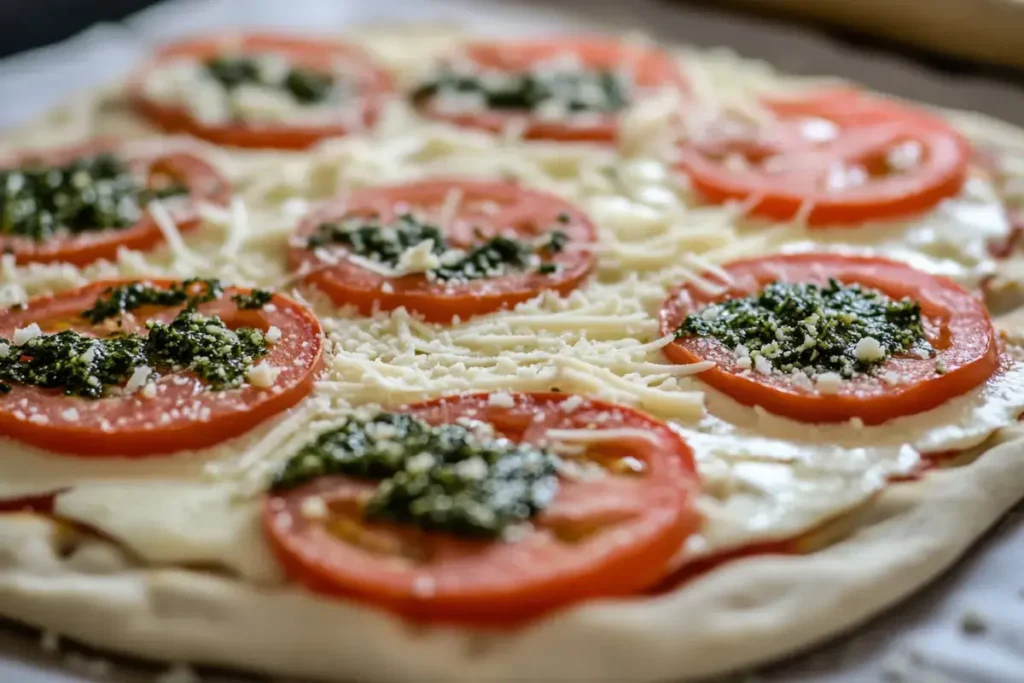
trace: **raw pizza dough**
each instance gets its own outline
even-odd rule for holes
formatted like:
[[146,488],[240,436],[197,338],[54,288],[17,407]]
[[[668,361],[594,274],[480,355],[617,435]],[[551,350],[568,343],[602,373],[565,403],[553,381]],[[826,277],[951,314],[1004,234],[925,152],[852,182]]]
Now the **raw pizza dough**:
[[[994,437],[968,465],[929,473],[922,481],[881,486],[878,473],[900,474],[896,463],[854,479],[862,487],[837,519],[805,512],[803,531],[835,543],[808,555],[755,557],[730,562],[664,595],[580,605],[511,634],[416,626],[365,607],[321,598],[281,583],[271,560],[247,543],[227,555],[219,527],[190,540],[188,559],[158,543],[117,546],[33,515],[0,515],[0,613],[108,649],[165,660],[213,664],[332,680],[490,680],[539,679],[678,681],[742,668],[786,655],[855,625],[917,589],[947,567],[1024,494],[1024,432],[1013,427]],[[202,146],[240,184],[243,197],[294,197],[297,186],[312,194],[331,194],[341,181],[372,182],[379,168],[357,164],[360,139],[327,143],[318,156],[344,162],[338,167],[275,154],[225,152]],[[145,132],[103,94],[84,98],[16,138],[18,144],[68,142],[100,131]],[[28,294],[25,288],[64,288],[105,273],[102,266],[91,270],[4,270],[5,297]],[[326,326],[338,339],[394,336],[417,342],[417,323],[396,315],[386,323],[337,319]],[[376,381],[399,392],[395,402],[420,398],[425,389],[387,384],[385,376],[364,375],[368,390],[346,374],[354,370],[337,360],[332,387],[345,400],[368,401]],[[978,115],[948,113],[971,136],[990,145],[1024,149],[1024,133]],[[462,132],[454,136],[439,135],[412,152],[423,165],[455,143],[469,146],[467,165],[487,168],[494,145]],[[629,391],[620,380],[595,389],[630,399],[656,414],[689,404],[682,392]],[[737,59],[709,58],[701,63],[708,73],[735,72],[745,84],[763,81],[774,87],[799,86]],[[579,343],[571,345],[555,377],[579,391],[586,390],[588,377],[611,371],[587,364]],[[509,157],[511,166],[538,164],[553,180],[576,171],[574,155],[563,149],[538,147],[538,158]],[[652,320],[639,309],[594,310],[649,338]],[[120,470],[109,461],[83,476],[84,487],[106,492]],[[280,271],[271,259],[236,266],[229,274],[241,283]],[[252,515],[229,518],[228,541],[259,536]],[[77,516],[97,514],[96,497],[80,500],[73,490],[57,504]],[[228,268],[234,255],[221,244],[252,237],[213,231],[217,268]],[[162,266],[159,259],[124,256],[115,271],[145,273]],[[275,433],[273,425],[256,435],[278,451],[307,434]],[[382,54],[401,62],[411,36],[400,36],[378,43]],[[553,379],[540,373],[513,388],[544,388]],[[190,253],[208,254],[201,237],[199,245],[171,255],[177,266]],[[442,49],[452,37],[426,34],[416,38]],[[520,325],[545,312],[528,307],[516,312]],[[145,482],[124,504],[145,502]],[[231,471],[237,461],[212,459],[219,471]],[[271,230],[252,239],[274,242],[283,232]],[[636,284],[635,297],[657,299],[658,295]],[[135,541],[142,537],[111,522],[112,527]],[[34,457],[8,448],[9,460]],[[613,201],[602,219],[615,222]],[[1012,291],[1015,272],[1002,273]],[[20,483],[9,476],[0,491]],[[181,474],[169,464],[165,478]],[[212,492],[208,506],[220,505]]]

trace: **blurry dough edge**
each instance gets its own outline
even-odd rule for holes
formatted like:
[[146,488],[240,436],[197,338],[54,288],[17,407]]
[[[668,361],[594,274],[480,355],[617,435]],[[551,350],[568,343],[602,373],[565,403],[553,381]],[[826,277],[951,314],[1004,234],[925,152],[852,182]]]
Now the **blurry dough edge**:
[[1024,68],[1024,52],[1021,48],[1021,36],[1024,32],[1024,0],[907,0],[903,2],[888,0],[727,0],[727,2],[748,7],[764,13],[776,12],[825,22],[839,27],[859,30],[909,44],[935,52],[992,64]]

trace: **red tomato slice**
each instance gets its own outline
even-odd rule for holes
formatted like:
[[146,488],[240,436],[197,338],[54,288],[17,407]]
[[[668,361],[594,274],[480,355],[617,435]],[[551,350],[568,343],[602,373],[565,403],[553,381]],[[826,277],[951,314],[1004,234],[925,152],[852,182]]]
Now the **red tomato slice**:
[[[280,370],[272,387],[265,389],[248,385],[221,391],[210,390],[192,373],[174,372],[161,373],[153,399],[136,394],[95,399],[64,395],[61,390],[14,384],[10,393],[0,394],[0,431],[1,435],[47,450],[82,456],[147,456],[208,447],[241,434],[303,399],[312,389],[322,355],[322,332],[319,322],[310,311],[285,296],[274,295],[269,305],[260,310],[239,309],[229,297],[249,290],[226,288],[223,298],[198,306],[202,313],[219,316],[229,328],[254,327],[265,331],[276,325],[282,337],[261,360]],[[182,307],[148,307],[125,315],[123,328],[110,320],[95,326],[79,317],[107,287],[124,282],[96,282],[71,291],[30,301],[25,308],[0,311],[0,337],[11,339],[15,330],[37,322],[44,332],[74,329],[85,335],[106,336],[117,330],[135,331],[143,329],[144,320],[170,321]],[[156,286],[170,287],[171,281],[146,281]]]
[[[751,295],[773,281],[827,284],[828,278],[876,289],[894,299],[909,297],[920,302],[926,337],[938,354],[925,360],[913,355],[893,356],[882,363],[878,372],[894,372],[901,380],[893,386],[869,375],[843,382],[837,394],[827,394],[795,386],[788,375],[745,371],[737,365],[735,353],[712,338],[683,337],[665,347],[666,356],[678,363],[691,363],[703,360],[716,361],[717,366],[698,375],[702,380],[744,405],[759,405],[767,411],[804,422],[837,422],[859,417],[866,424],[878,424],[894,418],[929,410],[985,382],[1000,366],[999,350],[990,317],[982,301],[949,279],[921,272],[906,265],[884,259],[809,253],[740,260],[724,266],[732,281],[726,293],[714,297],[691,285],[684,285],[671,293],[660,312],[662,334],[671,335],[689,315],[710,303]],[[948,371],[941,375],[936,372],[936,362],[943,361]]]
[[957,194],[965,180],[972,150],[966,140],[944,121],[910,107],[847,90],[812,94],[802,99],[766,101],[762,104],[778,118],[771,130],[735,132],[724,123],[720,131],[680,145],[679,162],[697,190],[709,201],[752,200],[752,213],[776,220],[787,220],[806,210],[809,225],[849,224],[891,218],[926,211],[945,198]]
[[[264,510],[264,527],[271,544],[288,575],[316,592],[360,599],[417,619],[504,622],[526,618],[584,599],[628,595],[655,583],[663,576],[674,553],[700,522],[694,505],[698,480],[691,451],[682,439],[665,424],[632,409],[588,399],[572,405],[565,394],[515,394],[512,407],[492,405],[486,393],[430,400],[401,409],[434,424],[450,423],[462,416],[486,421],[510,439],[537,442],[553,429],[583,430],[596,423],[601,430],[628,430],[592,448],[585,456],[604,464],[606,475],[596,478],[560,479],[560,487],[550,507],[536,517],[520,539],[492,542],[466,539],[391,524],[365,523],[359,516],[360,501],[376,484],[346,477],[325,477],[290,491],[268,495]],[[331,511],[326,519],[311,519],[301,513],[303,502],[314,496],[322,497]]]
[[[456,316],[463,319],[512,307],[549,289],[565,295],[580,285],[593,269],[597,258],[587,248],[597,241],[596,228],[583,212],[553,195],[524,189],[512,183],[455,181],[428,181],[411,184],[367,189],[327,204],[306,218],[297,231],[297,240],[291,250],[291,264],[309,282],[329,295],[337,305],[354,305],[365,315],[376,309],[391,310],[402,306],[423,315],[428,321],[449,322]],[[499,235],[531,240],[556,229],[565,232],[569,239],[567,248],[549,259],[560,267],[555,273],[524,272],[457,283],[430,282],[422,273],[390,278],[344,258],[336,263],[327,263],[307,247],[307,239],[322,223],[352,216],[377,216],[385,222],[409,211],[442,227],[452,246],[465,248]],[[455,211],[445,205],[460,197]],[[334,246],[334,252],[344,257],[345,249]]]
[[[147,186],[154,187],[160,182],[171,181],[181,182],[189,188],[188,198],[182,197],[165,200],[175,209],[169,213],[180,233],[198,227],[201,221],[195,203],[201,201],[225,206],[230,198],[230,184],[212,165],[195,155],[182,152],[159,152],[129,145],[120,146],[109,140],[96,140],[83,145],[44,151],[26,151],[0,162],[4,168],[14,168],[27,162],[54,164],[69,163],[77,158],[108,152],[118,155],[133,173],[146,178]],[[17,264],[33,262],[41,263],[64,262],[82,266],[101,259],[114,261],[120,248],[142,251],[151,249],[164,242],[164,235],[150,214],[146,212],[134,226],[59,236],[41,242],[21,236],[0,235],[0,251],[14,254]]]
[[[508,72],[525,72],[538,64],[567,54],[576,56],[584,67],[595,69],[626,69],[632,76],[634,85],[640,93],[669,87],[688,92],[688,85],[671,56],[659,49],[599,38],[470,43],[458,53],[459,60],[468,60],[483,68]],[[493,110],[461,114],[442,111],[428,100],[420,108],[424,115],[458,125],[500,133],[510,126],[521,123],[525,125],[523,138],[591,142],[614,142],[618,135],[618,114],[595,114],[580,121],[551,121],[527,112]]]
[[[129,86],[129,98],[137,112],[165,131],[186,133],[221,145],[250,148],[305,149],[326,138],[342,136],[373,125],[385,100],[393,89],[391,76],[358,47],[336,41],[294,36],[261,34],[229,34],[180,42],[165,47],[134,76]],[[169,105],[146,95],[145,83],[154,71],[174,60],[185,58],[204,59],[225,54],[246,55],[271,53],[284,56],[294,65],[316,70],[334,70],[340,62],[352,71],[348,75],[358,89],[359,103],[344,103],[346,107],[357,106],[358,125],[353,126],[349,112],[340,112],[337,120],[324,123],[280,123],[233,121],[221,124],[201,122],[184,107]]]

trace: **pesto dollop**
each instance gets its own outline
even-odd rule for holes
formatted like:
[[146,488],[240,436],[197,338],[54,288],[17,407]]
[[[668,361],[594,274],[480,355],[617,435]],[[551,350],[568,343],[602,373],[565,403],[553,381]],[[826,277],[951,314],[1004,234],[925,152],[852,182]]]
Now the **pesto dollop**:
[[185,304],[190,308],[216,299],[222,296],[224,291],[222,283],[216,279],[191,278],[183,281],[173,283],[168,287],[155,287],[144,282],[136,282],[107,288],[96,300],[93,306],[82,312],[81,316],[94,325],[104,320],[121,316],[125,313],[146,306],[158,306],[165,307]]
[[151,322],[146,340],[146,351],[151,367],[158,369],[183,369],[192,372],[214,389],[234,388],[240,385],[256,360],[267,354],[266,340],[263,332],[255,328],[229,329],[219,317],[203,315],[194,309],[186,308],[169,324]]
[[[137,368],[148,367],[153,381],[164,372],[188,371],[195,374],[212,389],[221,390],[240,386],[254,362],[268,353],[263,331],[253,328],[229,329],[220,317],[203,315],[194,306],[223,296],[223,288],[219,281],[192,279],[162,289],[139,283],[111,287],[99,296],[93,306],[80,314],[93,325],[146,305],[169,306],[185,303],[186,307],[169,323],[147,322],[148,334],[120,333],[100,338],[87,336],[73,330],[37,335],[19,346],[0,337],[0,392],[9,392],[13,384],[62,389],[66,395],[100,398],[109,394],[111,388],[125,384]],[[263,292],[258,290],[249,295],[261,300]]]
[[751,358],[764,357],[773,369],[786,373],[796,370],[812,375],[834,372],[845,378],[872,371],[893,355],[907,353],[928,357],[935,352],[924,336],[920,303],[907,298],[894,300],[879,291],[830,279],[826,286],[804,283],[773,282],[757,293],[707,306],[687,317],[676,332],[676,337],[713,337],[730,349],[739,349],[740,356],[747,352]]
[[271,55],[259,57],[235,56],[220,56],[204,61],[206,72],[226,90],[231,91],[243,85],[254,85],[279,90],[289,94],[296,103],[307,105],[317,104],[326,101],[336,94],[337,88],[336,78],[331,73],[304,68],[294,65],[287,65],[283,68],[277,63],[281,58]]
[[0,235],[16,235],[40,241],[53,237],[63,230],[72,234],[108,229],[123,229],[133,225],[142,217],[142,206],[153,200],[187,193],[187,188],[179,184],[172,184],[158,189],[146,187],[119,158],[111,154],[99,154],[80,158],[64,165],[47,165],[39,163],[26,163],[17,168],[0,171]]
[[606,69],[595,69],[574,64],[557,64],[553,63],[522,72],[510,72],[491,70],[480,72],[468,68],[444,67],[433,77],[417,87],[412,94],[413,101],[419,104],[431,99],[476,103],[482,108],[498,110],[531,112],[548,109],[558,113],[615,113],[629,106],[631,85],[622,73]]
[[232,300],[240,309],[249,310],[257,310],[261,309],[269,303],[273,296],[272,292],[265,290],[255,289],[248,293],[233,295]]
[[0,338],[0,347],[8,352],[0,358],[0,392],[9,392],[14,384],[62,390],[65,394],[93,398],[102,397],[109,387],[125,384],[136,368],[147,364],[145,349],[146,339],[139,335],[116,335],[102,339],[86,337],[73,330],[65,330],[58,333],[38,336],[21,345],[14,345]]
[[525,522],[549,505],[558,489],[557,458],[549,452],[527,444],[516,443],[496,434],[489,426],[470,421],[434,426],[404,413],[382,413],[372,417],[350,417],[338,427],[323,434],[303,448],[286,463],[271,485],[278,492],[326,475],[343,475],[381,481],[364,508],[365,519],[414,525],[425,530],[442,531],[463,536],[496,538],[511,526]]
[[557,273],[558,265],[549,258],[563,251],[569,240],[568,235],[562,230],[552,230],[536,240],[528,241],[502,236],[487,239],[467,250],[458,250],[451,247],[439,227],[423,222],[411,214],[402,214],[389,224],[375,218],[351,217],[335,222],[324,223],[308,239],[309,248],[314,249],[332,244],[344,246],[350,253],[395,268],[407,250],[429,240],[432,244],[431,252],[439,258],[440,265],[426,273],[428,279],[444,282],[473,280],[532,270],[544,274]]

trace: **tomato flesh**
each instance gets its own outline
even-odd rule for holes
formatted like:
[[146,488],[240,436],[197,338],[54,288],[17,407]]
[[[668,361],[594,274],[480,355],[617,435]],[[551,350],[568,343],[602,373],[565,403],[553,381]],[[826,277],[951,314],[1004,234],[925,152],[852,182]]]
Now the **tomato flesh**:
[[762,105],[778,119],[767,130],[735,130],[726,128],[684,142],[678,149],[678,163],[707,202],[750,201],[750,214],[785,221],[802,214],[810,226],[846,225],[901,217],[927,211],[942,200],[958,193],[966,178],[972,150],[966,140],[945,122],[907,106],[869,97],[853,91],[829,91],[791,100],[768,100]]
[[[393,87],[390,75],[371,60],[369,56],[356,46],[334,41],[283,35],[257,34],[237,35],[233,34],[185,41],[167,46],[158,52],[154,59],[134,76],[129,86],[129,97],[135,111],[164,131],[189,134],[221,145],[248,148],[270,148],[288,150],[303,150],[327,138],[342,136],[373,125]],[[172,60],[184,58],[204,59],[218,56],[227,53],[245,55],[267,53],[282,55],[293,65],[316,70],[333,70],[337,63],[343,63],[353,71],[352,76],[358,90],[355,117],[359,121],[354,126],[341,111],[336,121],[309,123],[228,121],[223,123],[212,123],[201,121],[185,108],[161,102],[146,95],[145,83],[152,73]]]
[[[163,372],[157,381],[157,392],[151,399],[135,394],[93,399],[64,395],[61,390],[14,384],[10,392],[0,395],[0,435],[49,451],[91,457],[148,456],[209,447],[250,430],[263,421],[297,403],[311,391],[322,357],[322,334],[319,322],[308,310],[284,296],[273,295],[271,306],[259,311],[238,309],[229,296],[247,291],[227,287],[223,298],[198,306],[201,313],[220,316],[228,327],[277,327],[283,334],[261,360],[280,370],[272,387],[264,389],[248,385],[221,391],[209,391],[198,377],[186,372]],[[143,318],[167,322],[177,314],[181,307],[134,312],[124,316],[125,327],[112,329],[109,324],[94,326],[79,317],[107,287],[121,282],[97,282],[72,291],[30,301],[25,309],[0,311],[0,336],[10,340],[15,330],[37,322],[44,333],[70,328],[88,336],[106,336],[119,329],[141,329]],[[170,281],[146,281],[156,286],[170,286]]]
[[[587,248],[597,241],[596,228],[585,214],[567,202],[545,193],[523,189],[512,183],[457,181],[427,181],[410,184],[363,190],[322,207],[302,222],[290,253],[291,266],[311,284],[325,292],[338,306],[353,305],[363,314],[404,307],[433,322],[449,322],[457,316],[462,319],[506,309],[551,289],[564,295],[581,285],[597,263],[595,255]],[[406,211],[423,214],[437,223],[453,246],[465,248],[498,235],[531,240],[557,229],[568,236],[568,248],[549,259],[559,267],[555,273],[520,272],[457,283],[433,282],[420,273],[390,278],[347,259],[343,248],[331,247],[342,257],[335,262],[324,262],[316,250],[308,249],[307,240],[321,224],[351,216],[373,216],[385,223]],[[444,218],[445,206],[457,193],[458,209]]]
[[[226,207],[230,197],[230,184],[212,165],[191,153],[142,151],[107,140],[97,140],[87,144],[43,152],[23,152],[6,162],[4,166],[15,167],[29,160],[50,164],[68,163],[76,158],[108,152],[121,156],[132,172],[146,177],[150,183],[157,179],[169,179],[185,184],[189,190],[188,196],[164,200],[175,205],[171,217],[180,233],[199,227],[201,220],[197,207],[198,201]],[[164,235],[151,215],[147,210],[138,222],[126,228],[115,228],[60,235],[41,241],[17,235],[0,235],[0,251],[13,253],[18,264],[61,262],[84,266],[101,259],[115,261],[120,248],[143,251],[152,249],[164,242]]]
[[[868,375],[845,381],[835,395],[795,386],[789,376],[777,373],[766,375],[738,367],[735,353],[713,338],[681,337],[664,348],[667,357],[679,364],[710,360],[718,365],[698,375],[702,380],[742,404],[760,406],[766,410],[801,422],[837,422],[857,418],[868,424],[878,424],[897,417],[927,411],[986,382],[1000,366],[999,350],[991,320],[983,302],[950,280],[918,271],[904,264],[878,258],[806,253],[741,260],[723,266],[730,279],[727,291],[716,296],[687,283],[673,291],[663,304],[660,313],[662,334],[672,335],[689,315],[709,304],[754,294],[773,281],[826,284],[829,278],[881,291],[894,300],[908,297],[920,302],[926,337],[938,354],[925,360],[909,353],[888,358],[877,369],[879,373],[893,372],[900,381],[893,385]],[[937,362],[946,365],[943,375],[936,372]]]
[[[532,617],[580,600],[632,594],[660,580],[683,541],[700,523],[694,504],[698,483],[693,457],[685,442],[665,424],[626,407],[590,400],[566,406],[566,394],[513,394],[514,405],[493,406],[485,393],[432,400],[400,409],[433,424],[450,423],[462,416],[491,423],[498,432],[513,440],[539,442],[551,429],[584,429],[597,420],[601,429],[629,428],[640,436],[625,436],[601,445],[603,455],[627,455],[642,464],[640,474],[610,475],[593,480],[560,478],[560,488],[553,501],[515,540],[479,541],[397,525],[366,522],[359,517],[360,502],[374,487],[373,483],[345,477],[324,477],[298,488],[268,495],[264,510],[264,530],[284,569],[293,579],[318,592],[365,601],[416,619],[485,622],[507,622]],[[320,496],[330,511],[326,518],[312,519],[302,513],[303,501]]]

